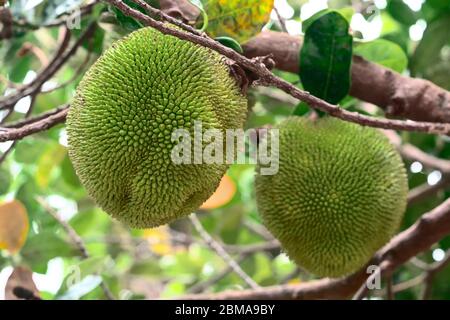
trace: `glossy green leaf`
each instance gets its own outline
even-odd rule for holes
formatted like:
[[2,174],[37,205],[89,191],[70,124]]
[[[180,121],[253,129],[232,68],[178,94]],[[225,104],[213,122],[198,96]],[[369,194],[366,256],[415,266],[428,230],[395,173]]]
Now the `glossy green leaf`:
[[354,54],[359,55],[363,57],[368,60],[384,66],[398,72],[403,72],[406,68],[408,63],[408,59],[406,55],[400,46],[390,41],[382,39],[378,39],[370,42],[357,44],[354,48]]
[[80,255],[80,252],[70,243],[59,235],[51,231],[44,231],[36,235],[30,236],[21,251],[21,255],[24,261],[31,267],[34,272],[45,273],[47,268],[48,261],[56,257],[68,257]]
[[304,89],[314,95],[331,103],[337,103],[346,96],[350,88],[350,71],[352,55],[352,38],[348,32],[349,25],[346,19],[336,12],[330,12],[321,16],[310,24],[305,33],[304,42],[300,54],[300,76]]

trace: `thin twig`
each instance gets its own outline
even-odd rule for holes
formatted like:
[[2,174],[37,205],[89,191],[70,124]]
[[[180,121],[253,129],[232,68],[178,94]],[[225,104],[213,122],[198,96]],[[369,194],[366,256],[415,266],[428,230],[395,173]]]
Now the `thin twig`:
[[422,283],[425,277],[425,275],[426,274],[422,273],[421,274],[411,279],[394,285],[393,288],[393,292],[396,293],[404,291],[419,285]]
[[195,213],[194,213],[189,216],[190,220],[194,227],[206,244],[212,248],[230,267],[247,285],[254,289],[260,288],[258,284],[251,279],[241,268],[236,262],[226,251],[223,247],[208,234],[201,224],[197,217]]
[[[59,216],[57,212],[54,211],[44,199],[40,197],[36,197],[36,199],[45,210],[60,224],[69,237],[73,243],[79,250],[83,259],[89,259],[90,255],[82,239],[70,225]],[[105,296],[108,300],[116,300],[108,287],[102,279],[101,286]]]
[[[397,268],[419,253],[425,251],[432,245],[446,236],[450,233],[450,199],[447,200],[429,212],[422,215],[420,219],[410,227],[396,235],[391,241],[376,253],[369,264],[382,266],[381,277],[391,274]],[[215,294],[193,295],[182,297],[188,299],[306,299],[338,299],[347,298],[353,295],[364,282],[364,288],[367,278],[366,266],[360,270],[346,277],[335,279],[326,278],[293,285],[282,285],[267,287],[256,290],[227,291]],[[384,264],[384,271],[382,261],[389,260],[388,265]]]

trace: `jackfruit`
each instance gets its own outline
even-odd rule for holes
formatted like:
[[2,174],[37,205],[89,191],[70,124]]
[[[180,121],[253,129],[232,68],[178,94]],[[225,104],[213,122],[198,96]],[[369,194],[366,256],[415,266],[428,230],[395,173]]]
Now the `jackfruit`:
[[194,122],[201,121],[203,131],[214,128],[221,130],[242,128],[247,110],[247,102],[221,55],[204,47],[163,34],[150,27],[140,29],[113,44],[88,71],[80,83],[67,117],[68,148],[70,157],[78,176],[90,195],[100,207],[117,219],[133,227],[146,228],[159,226],[189,214],[207,200],[217,187],[228,166],[224,164],[175,164],[171,158],[172,149],[180,141],[172,141],[172,134],[175,129],[187,129],[193,140]]
[[[315,121],[298,117],[289,117],[274,128],[279,128],[279,146],[274,145],[272,152],[279,152],[279,172],[274,175],[257,175],[255,181],[256,196],[258,210],[267,228],[279,241],[290,258],[303,268],[318,276],[337,277],[352,273],[365,265],[376,251],[392,237],[400,225],[406,206],[408,188],[406,171],[400,156],[384,135],[377,130],[326,117]],[[262,165],[257,165],[258,172]]]

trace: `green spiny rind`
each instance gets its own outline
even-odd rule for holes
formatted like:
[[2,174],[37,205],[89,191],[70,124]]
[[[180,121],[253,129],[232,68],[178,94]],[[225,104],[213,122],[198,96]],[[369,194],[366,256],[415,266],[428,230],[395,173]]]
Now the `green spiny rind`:
[[332,118],[324,118],[314,121],[298,117],[290,117],[276,127],[280,130],[279,153],[280,158],[279,171],[276,175],[256,175],[256,193],[258,209],[266,226],[281,243],[289,256],[299,265],[319,276],[339,277],[356,271],[369,261],[374,252],[389,241],[399,227],[406,205],[408,187],[406,171],[400,156],[384,135],[377,130],[345,122]]
[[114,44],[89,70],[80,84],[67,118],[67,129],[69,141],[69,154],[79,177],[88,192],[106,212],[133,227],[152,227],[164,224],[189,214],[196,209],[214,192],[227,168],[225,164],[206,164],[176,165],[171,160],[171,151],[176,142],[171,141],[172,130],[184,128],[191,132],[195,121],[202,121],[203,130],[214,128],[222,130],[243,127],[247,108],[246,99],[241,93],[220,55],[208,49],[168,35],[164,35],[151,28],[142,28]]

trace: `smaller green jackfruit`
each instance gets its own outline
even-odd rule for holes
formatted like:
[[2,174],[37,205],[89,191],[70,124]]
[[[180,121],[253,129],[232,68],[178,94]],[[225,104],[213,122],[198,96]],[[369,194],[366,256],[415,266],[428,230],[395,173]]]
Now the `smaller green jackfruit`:
[[393,236],[400,224],[406,205],[408,187],[406,171],[400,156],[384,135],[376,129],[364,127],[328,117],[314,121],[298,117],[291,117],[275,127],[279,129],[279,172],[274,175],[257,175],[255,183],[258,209],[267,228],[281,243],[287,253],[298,265],[319,276],[339,277],[356,271],[369,261],[373,254]]

